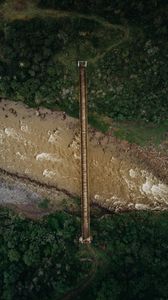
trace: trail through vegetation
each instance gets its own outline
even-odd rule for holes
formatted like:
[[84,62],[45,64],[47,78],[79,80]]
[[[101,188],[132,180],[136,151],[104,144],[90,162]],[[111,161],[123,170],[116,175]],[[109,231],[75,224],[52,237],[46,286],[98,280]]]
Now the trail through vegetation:
[[151,212],[133,212],[126,214],[115,214],[92,219],[93,251],[79,245],[80,227],[80,219],[63,212],[58,212],[39,221],[34,221],[28,220],[9,211],[1,209],[0,216],[0,236],[1,240],[0,251],[0,293],[1,299],[6,300],[22,299],[26,300],[49,299],[53,300],[58,299],[82,299],[109,300],[113,299],[120,300],[127,299],[132,300],[136,299],[141,300],[152,299],[156,300],[167,299],[167,294],[168,290],[167,283],[168,258],[167,247],[168,243],[167,230],[167,212],[149,213]]
[[[34,18],[46,18],[51,17],[57,19],[59,19],[67,17],[73,19],[78,19],[76,18],[83,19],[93,21],[94,21],[102,26],[104,34],[108,30],[112,30],[117,31],[119,35],[123,35],[122,36],[119,40],[120,41],[114,42],[111,38],[111,44],[99,54],[95,55],[95,57],[91,58],[87,57],[87,60],[90,63],[95,63],[99,60],[104,57],[104,55],[112,49],[118,46],[129,39],[129,27],[125,25],[126,26],[119,25],[115,25],[108,22],[102,18],[98,16],[94,15],[91,16],[79,13],[74,11],[74,12],[55,10],[49,10],[41,9],[37,7],[33,7],[33,8],[29,10],[29,9],[18,11],[20,12],[13,10],[10,6],[7,10],[5,6],[4,8],[0,8],[0,12],[2,13],[4,20],[8,22],[12,22],[18,20],[26,20],[26,21],[30,20]],[[69,64],[73,62],[73,63],[77,62],[78,58],[82,60],[80,56],[79,57],[80,53],[78,53],[76,57],[70,58],[69,63]],[[87,35],[87,32],[83,32],[83,36]],[[104,40],[104,36],[102,36],[103,41],[102,42],[103,44]],[[64,61],[62,58],[62,62],[64,63]]]
[[[63,110],[78,117],[78,79],[77,60],[89,60],[88,71],[89,111],[107,115],[117,120],[141,120],[148,122],[163,123],[167,118],[167,72],[167,45],[163,11],[157,10],[156,21],[143,24],[124,18],[115,17],[107,13],[95,15],[77,12],[72,11],[58,10],[62,3],[57,3],[58,8],[54,10],[41,8],[33,1],[28,2],[19,9],[16,2],[6,1],[1,5],[0,38],[1,49],[0,62],[0,96],[25,102],[30,106],[38,107],[40,105],[50,108],[55,108]],[[157,14],[161,23],[160,28],[157,22]]]

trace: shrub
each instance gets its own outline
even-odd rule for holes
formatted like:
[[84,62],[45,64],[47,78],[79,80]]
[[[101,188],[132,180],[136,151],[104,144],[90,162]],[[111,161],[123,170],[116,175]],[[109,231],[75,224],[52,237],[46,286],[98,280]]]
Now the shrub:
[[[1,210],[0,219],[0,237],[1,241],[0,250],[0,298],[4,300],[23,299],[46,299],[47,296],[51,297],[53,293],[58,297],[60,295],[75,286],[82,275],[82,266],[79,260],[76,256],[76,252],[78,251],[78,241],[76,244],[75,241],[79,230],[79,226],[77,222],[74,218],[69,216],[64,213],[58,213],[47,218],[37,222],[28,220],[21,218],[10,212]],[[78,272],[78,280],[76,275]]]
[[[89,100],[89,107],[91,112],[104,113],[112,118],[120,120],[127,119],[139,119],[149,122],[161,122],[167,119],[168,112],[167,97],[167,52],[168,44],[166,38],[166,17],[159,1],[155,1],[158,12],[154,11],[154,0],[149,7],[141,0],[141,5],[127,0],[130,9],[141,10],[140,6],[146,11],[146,15],[156,16],[147,23],[135,26],[131,16],[129,20],[130,35],[127,41],[123,41],[123,34],[118,28],[110,34],[98,21],[79,16],[54,18],[42,18],[38,17],[27,20],[18,20],[2,23],[0,33],[1,50],[0,57],[0,96],[23,101],[32,106],[44,105],[51,108],[55,107],[66,110],[70,114],[78,116],[78,95],[77,91],[78,79],[78,72],[76,65],[77,59],[89,59],[88,72]],[[88,1],[73,1],[73,5],[87,5],[91,8],[96,2],[97,10],[101,7],[101,2]],[[116,0],[113,4],[116,10],[120,5],[125,12],[126,6],[125,2],[120,3]],[[117,46],[106,52],[105,46],[111,46],[111,39],[114,43],[121,41]],[[53,5],[68,5],[68,2],[52,1]],[[105,7],[110,9],[111,2],[106,1]],[[103,39],[105,31],[108,36],[107,40]],[[101,58],[95,61],[96,56]],[[46,6],[50,3],[46,1]]]
[[[3,209],[0,213],[0,237],[1,241],[0,250],[0,298],[3,300],[23,299],[27,300],[48,299],[57,299],[67,291],[74,287],[78,287],[79,283],[90,268],[90,264],[80,262],[80,254],[78,244],[79,231],[80,229],[78,219],[62,212],[57,213],[37,222],[28,220],[17,216],[13,213]],[[109,300],[113,299],[120,300],[125,299],[132,300],[136,299],[140,300],[144,300],[148,299],[157,300],[167,299],[168,289],[167,283],[168,269],[168,238],[167,234],[168,226],[167,220],[168,212],[131,212],[107,216],[97,219],[93,217],[92,222],[91,230],[93,237],[93,247],[98,263],[98,269],[88,289],[74,299],[80,300],[84,299]]]
[[93,287],[91,292],[88,295],[87,299],[106,300],[114,299],[119,300],[125,299],[132,300],[136,299],[141,300],[151,299],[156,300],[167,299],[168,289],[167,283],[168,269],[168,254],[167,249],[168,245],[167,228],[168,230],[167,216],[167,212],[163,213],[137,212],[133,212],[110,216],[94,224],[95,233],[94,240],[97,246],[104,249],[107,256],[107,262],[106,271],[103,271],[104,275]]

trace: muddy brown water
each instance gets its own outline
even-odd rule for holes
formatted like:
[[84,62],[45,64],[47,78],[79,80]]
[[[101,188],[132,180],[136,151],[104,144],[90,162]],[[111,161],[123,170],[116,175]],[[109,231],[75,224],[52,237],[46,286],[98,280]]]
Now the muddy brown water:
[[[6,100],[2,100],[0,104],[0,168],[9,172],[26,176],[36,181],[54,186],[67,191],[74,196],[80,196],[80,131],[79,120],[67,116],[62,112],[55,112],[41,108],[38,110],[30,108],[21,103]],[[92,202],[100,204],[113,210],[130,209],[168,209],[168,186],[158,179],[148,170],[119,152],[112,137],[108,137],[99,132],[96,132],[90,129],[89,134],[89,177],[90,197]],[[56,202],[57,198],[51,197]]]

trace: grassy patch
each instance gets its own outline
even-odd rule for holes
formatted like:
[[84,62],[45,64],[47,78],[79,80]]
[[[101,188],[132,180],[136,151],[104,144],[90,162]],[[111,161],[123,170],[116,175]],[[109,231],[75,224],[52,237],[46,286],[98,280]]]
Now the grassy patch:
[[89,120],[89,124],[94,128],[97,129],[102,132],[105,133],[107,132],[109,128],[109,124],[103,120],[103,116],[102,118],[101,116],[94,113],[95,114],[90,114],[88,120]]
[[168,122],[165,122],[161,124],[148,124],[141,122],[116,122],[114,126],[115,126],[115,128],[114,135],[118,138],[124,140],[126,140],[131,143],[135,143],[142,146],[150,145],[151,144],[158,145],[163,141],[166,139],[166,134],[168,131]]

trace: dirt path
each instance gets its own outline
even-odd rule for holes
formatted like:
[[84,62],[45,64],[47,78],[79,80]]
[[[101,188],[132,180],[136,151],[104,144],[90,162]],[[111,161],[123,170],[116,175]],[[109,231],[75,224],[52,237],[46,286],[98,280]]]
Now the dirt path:
[[90,20],[96,21],[97,23],[101,24],[102,28],[104,27],[104,30],[118,30],[122,36],[120,40],[114,43],[113,39],[110,45],[102,51],[99,53],[93,58],[88,58],[88,62],[91,63],[95,64],[98,60],[104,57],[107,52],[123,43],[124,42],[129,39],[129,27],[125,24],[124,26],[115,24],[112,24],[102,18],[95,15],[91,15],[81,14],[77,12],[73,12],[60,10],[40,9],[34,5],[29,4],[29,5],[24,7],[20,10],[15,9],[15,4],[7,4],[11,6],[7,8],[4,4],[0,6],[0,11],[1,17],[7,21],[22,20],[27,20],[31,19],[35,17],[45,18],[50,17],[57,19],[64,18],[62,17],[79,18],[84,18]]
[[89,259],[93,260],[92,261],[92,265],[89,273],[87,277],[79,283],[77,287],[66,293],[64,296],[60,297],[60,299],[58,300],[68,300],[79,299],[79,295],[82,295],[83,292],[87,290],[87,289],[90,285],[96,276],[99,263],[96,251],[95,250],[91,245],[85,245],[86,248],[87,246],[87,251],[90,256]]

